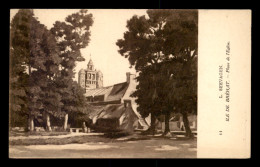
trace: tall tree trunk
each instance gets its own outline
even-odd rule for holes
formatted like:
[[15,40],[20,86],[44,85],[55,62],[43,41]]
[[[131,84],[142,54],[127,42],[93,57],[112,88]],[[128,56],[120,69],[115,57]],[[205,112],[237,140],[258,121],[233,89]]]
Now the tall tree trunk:
[[165,135],[169,133],[170,131],[169,123],[170,117],[170,112],[166,112],[165,117],[165,129],[163,135]]
[[67,128],[68,118],[68,113],[66,113],[64,120],[64,130],[68,129]]
[[[33,116],[31,116],[31,113],[29,113],[29,125],[31,133],[33,130],[34,132],[34,123]],[[31,77],[31,67],[29,63],[28,67],[29,77]],[[30,112],[32,111],[28,111]]]
[[47,111],[46,113],[46,127],[47,131],[52,131],[51,126],[50,119],[50,115]]
[[155,123],[156,119],[154,113],[151,113],[151,127],[150,128],[152,136],[153,135],[155,134]]
[[188,117],[188,115],[185,111],[182,115],[183,115],[183,120],[186,132],[186,137],[189,138],[194,138],[194,136],[190,128]]
[[155,133],[155,119],[156,121],[155,116],[152,112],[151,114],[151,126],[144,132],[142,133],[147,135],[148,134],[154,135]]
[[34,131],[34,120],[33,116],[30,116],[29,119],[30,130],[31,132]]
[[28,132],[30,127],[30,120],[28,115],[27,117],[27,123],[25,125],[25,132]]

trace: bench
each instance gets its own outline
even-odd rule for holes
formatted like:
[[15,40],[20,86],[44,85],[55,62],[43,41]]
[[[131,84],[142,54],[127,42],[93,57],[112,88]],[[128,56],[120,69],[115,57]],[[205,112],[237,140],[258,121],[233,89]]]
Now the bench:
[[70,128],[70,131],[71,133],[76,132],[76,133],[83,132],[82,129],[83,128]]
[[11,130],[14,131],[21,131],[19,132],[25,131],[25,128],[23,127],[12,127]]
[[[83,134],[83,129],[81,128],[70,128],[70,132],[73,133],[75,132],[76,133],[82,132]],[[90,133],[92,130],[89,128],[84,129],[87,131],[84,133]]]

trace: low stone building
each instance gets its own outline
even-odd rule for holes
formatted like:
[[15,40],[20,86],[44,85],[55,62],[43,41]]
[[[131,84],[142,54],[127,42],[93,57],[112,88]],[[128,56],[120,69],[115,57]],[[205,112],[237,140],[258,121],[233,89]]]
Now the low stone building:
[[[94,68],[93,62],[90,59],[87,70],[83,70],[86,72],[79,72],[79,84],[86,90],[85,94],[84,94],[89,104],[95,108],[93,112],[89,113],[89,117],[92,119],[92,123],[95,124],[98,122],[98,119],[103,120],[104,125],[106,121],[114,119],[117,121],[118,119],[118,127],[128,129],[132,129],[128,126],[132,126],[136,129],[148,129],[149,125],[149,119],[145,119],[141,117],[137,110],[137,105],[134,98],[129,96],[136,90],[137,81],[136,83],[135,75],[128,72],[126,74],[126,82],[116,84],[109,86],[103,87],[103,79],[102,84],[94,86],[89,86],[88,80],[89,70]],[[99,71],[99,72],[95,73],[99,77],[103,74]],[[86,75],[87,80],[81,79]],[[92,76],[94,74],[93,71],[90,71]],[[127,122],[127,126],[123,126]]]
[[[85,95],[88,102],[93,108],[93,112],[89,113],[89,118],[92,119],[92,123],[96,124],[98,119],[103,120],[103,122],[97,124],[107,126],[107,123],[109,123],[109,118],[113,123],[118,122],[118,127],[122,127],[123,121],[125,125],[125,123],[130,121],[135,129],[141,129],[145,130],[149,128],[151,121],[150,115],[146,118],[142,118],[137,109],[138,106],[136,102],[134,97],[131,97],[131,94],[136,90],[137,82],[135,78],[135,74],[132,74],[129,72],[126,73],[126,82],[116,84],[109,86],[103,87],[103,77],[102,72],[100,71],[93,72],[94,66],[92,60],[90,59],[87,69],[83,72],[79,71],[79,84],[86,90]],[[177,114],[172,116],[170,120],[170,131],[184,131],[184,126],[181,115]],[[189,115],[188,117],[190,124],[192,130],[197,130],[197,119],[196,115]],[[158,130],[164,131],[164,123],[163,119],[161,120],[157,120],[156,126]],[[90,82],[85,82],[95,78],[101,79],[100,84],[102,81],[102,84],[91,85],[92,81]],[[89,73],[93,78],[88,78]],[[85,77],[87,79],[81,79]],[[127,121],[126,119],[132,119]],[[136,121],[132,121],[133,118]],[[102,76],[102,79],[99,77]]]

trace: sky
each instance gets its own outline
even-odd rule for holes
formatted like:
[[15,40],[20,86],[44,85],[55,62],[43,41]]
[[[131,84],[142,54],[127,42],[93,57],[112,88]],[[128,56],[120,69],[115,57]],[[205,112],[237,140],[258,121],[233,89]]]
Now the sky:
[[[94,22],[90,29],[91,33],[89,45],[85,48],[80,51],[85,60],[84,62],[77,62],[75,69],[76,74],[74,80],[78,81],[78,71],[83,68],[85,69],[90,58],[90,54],[95,67],[97,70],[101,70],[103,74],[103,86],[108,86],[126,81],[126,72],[136,73],[135,69],[130,67],[129,61],[118,53],[119,48],[116,44],[117,40],[122,38],[125,31],[127,32],[126,23],[134,14],[139,16],[146,15],[146,9],[89,9],[87,13],[92,13]],[[36,16],[39,21],[50,29],[56,21],[64,21],[67,16],[71,14],[79,11],[81,9],[34,9],[35,18]],[[11,9],[10,14],[10,20],[17,13],[18,9]]]

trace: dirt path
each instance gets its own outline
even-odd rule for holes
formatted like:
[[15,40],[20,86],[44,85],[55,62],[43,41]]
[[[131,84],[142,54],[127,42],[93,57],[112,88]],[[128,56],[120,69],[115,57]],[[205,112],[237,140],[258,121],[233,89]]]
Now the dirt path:
[[128,141],[116,143],[105,143],[101,142],[97,143],[90,142],[81,144],[52,145],[40,145],[18,146],[10,146],[9,154],[11,158],[196,158],[197,150],[197,140],[185,140],[163,139],[152,139],[150,140]]

